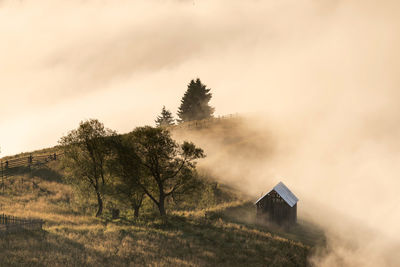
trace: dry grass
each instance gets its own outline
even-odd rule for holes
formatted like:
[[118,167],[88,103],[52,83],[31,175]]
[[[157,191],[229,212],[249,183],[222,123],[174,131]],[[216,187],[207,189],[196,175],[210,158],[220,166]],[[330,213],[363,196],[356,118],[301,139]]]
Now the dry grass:
[[107,215],[100,219],[95,218],[89,214],[84,213],[80,207],[74,203],[73,194],[69,185],[54,181],[49,181],[36,177],[35,181],[39,188],[32,187],[31,182],[14,182],[14,190],[0,196],[1,209],[4,213],[22,217],[32,217],[44,219],[46,223],[42,232],[30,232],[6,235],[0,241],[0,250],[1,266],[170,266],[306,266],[309,247],[297,242],[276,236],[261,228],[220,216],[212,216],[212,214],[221,214],[230,209],[243,206],[243,202],[238,201],[219,205],[208,209],[189,212],[175,212],[170,214],[166,221],[148,214],[143,219],[135,220],[127,218],[111,221]]

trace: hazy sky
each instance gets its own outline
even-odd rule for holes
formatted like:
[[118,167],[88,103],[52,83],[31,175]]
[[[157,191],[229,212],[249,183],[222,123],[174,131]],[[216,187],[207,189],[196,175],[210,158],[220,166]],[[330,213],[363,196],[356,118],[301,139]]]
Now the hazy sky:
[[0,1],[0,87],[1,93],[0,140],[2,156],[54,145],[61,136],[77,126],[80,120],[96,117],[109,127],[124,133],[139,125],[151,124],[163,105],[175,113],[188,83],[192,78],[199,77],[212,89],[213,97],[211,104],[216,107],[216,114],[262,112],[269,116],[318,114],[328,102],[339,106],[341,101],[368,99],[378,91],[384,95],[377,98],[378,104],[391,100],[385,92],[393,92],[393,73],[398,65],[398,23],[393,23],[397,15],[395,2],[377,6],[371,1],[363,1],[362,6],[356,1],[316,1],[312,0],[256,1],[177,1],[158,0],[144,1],[70,1],[30,0],[24,1]]
[[109,127],[124,132],[146,123],[151,125],[164,104],[175,113],[190,78],[199,77],[213,89],[214,96],[212,102],[217,108],[217,114],[248,111],[248,104],[238,104],[245,94],[243,88],[245,79],[236,82],[238,72],[249,71],[253,60],[257,55],[247,48],[250,44],[256,46],[259,38],[264,39],[266,34],[260,24],[260,15],[253,18],[252,13],[257,12],[257,4],[248,5],[248,10],[242,10],[242,5],[234,2],[227,7],[225,2],[158,1],[2,1],[0,7],[0,62],[1,96],[0,139],[3,155],[54,145],[62,134],[77,126],[79,121],[88,118],[98,118]]

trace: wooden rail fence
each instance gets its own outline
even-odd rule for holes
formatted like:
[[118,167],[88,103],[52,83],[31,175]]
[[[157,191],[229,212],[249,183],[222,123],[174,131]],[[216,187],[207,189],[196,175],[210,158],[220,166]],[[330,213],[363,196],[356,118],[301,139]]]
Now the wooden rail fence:
[[238,119],[240,118],[239,114],[229,114],[227,115],[209,118],[207,119],[190,121],[181,123],[171,126],[171,129],[183,129],[181,128],[190,129],[195,129],[202,128],[207,126],[212,125],[216,122],[223,120],[230,119]]
[[4,193],[5,185],[5,180],[11,177],[28,173],[28,174],[32,174],[32,169],[36,167],[41,167],[47,164],[52,161],[55,161],[59,159],[63,156],[63,153],[48,153],[50,154],[32,155],[27,156],[8,159],[4,159],[0,160],[0,179],[1,187]]
[[42,228],[44,221],[39,219],[26,219],[8,215],[2,214],[0,216],[0,233],[8,233],[17,232],[23,230],[42,230]]

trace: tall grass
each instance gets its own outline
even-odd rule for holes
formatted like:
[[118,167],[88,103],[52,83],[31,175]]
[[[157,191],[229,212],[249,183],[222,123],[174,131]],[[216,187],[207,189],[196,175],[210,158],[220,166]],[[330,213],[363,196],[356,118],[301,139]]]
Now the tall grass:
[[27,181],[12,190],[0,196],[1,211],[15,216],[44,219],[45,223],[43,232],[28,232],[6,235],[0,239],[0,266],[172,266],[306,266],[310,248],[300,242],[280,237],[250,223],[236,220],[230,214],[228,210],[243,206],[243,201],[238,200],[222,203],[206,208],[188,211],[178,210],[169,214],[166,218],[162,219],[150,212],[145,213],[142,218],[136,220],[127,213],[123,213],[122,219],[112,220],[110,214],[106,212],[105,216],[99,219],[94,217],[82,204],[77,203],[71,187],[66,184],[39,177],[33,177],[41,189],[32,187]]

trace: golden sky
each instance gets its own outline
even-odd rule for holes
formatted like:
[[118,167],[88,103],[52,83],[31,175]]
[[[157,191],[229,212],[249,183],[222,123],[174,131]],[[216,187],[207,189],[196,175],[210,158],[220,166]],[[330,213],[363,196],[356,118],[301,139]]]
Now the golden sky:
[[54,145],[61,136],[77,126],[82,119],[97,118],[107,126],[125,133],[138,125],[151,124],[163,105],[175,113],[188,83],[192,78],[199,77],[212,89],[213,97],[211,104],[216,107],[216,114],[257,112],[286,119],[295,111],[295,116],[312,116],[326,111],[326,107],[336,108],[342,102],[374,100],[373,105],[384,106],[397,95],[397,83],[399,27],[395,1],[378,6],[372,1],[316,1],[312,0],[256,1],[161,0],[139,1],[74,1],[27,0],[27,1],[0,1],[0,75],[1,95],[0,140],[2,156]]

